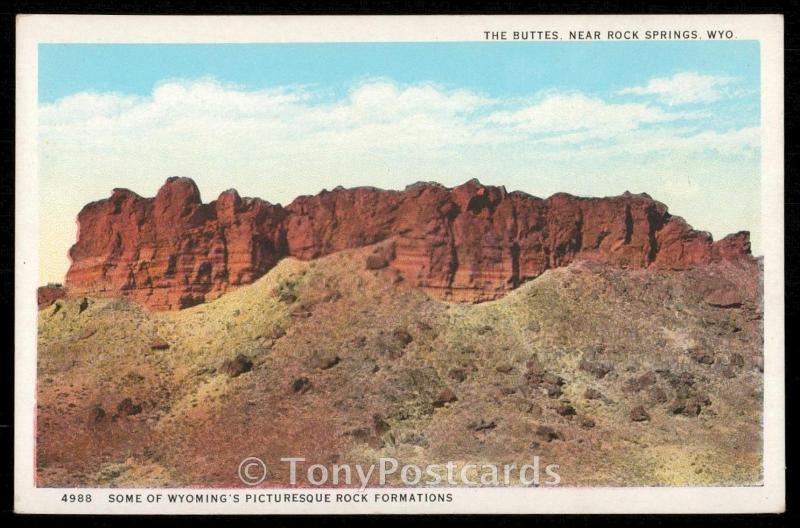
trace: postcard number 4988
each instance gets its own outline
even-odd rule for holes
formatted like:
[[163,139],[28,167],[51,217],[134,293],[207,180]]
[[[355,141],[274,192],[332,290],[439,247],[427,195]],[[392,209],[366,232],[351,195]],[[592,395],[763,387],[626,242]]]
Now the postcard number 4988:
[[92,503],[92,498],[91,494],[77,493],[79,494],[64,494],[61,499],[62,502],[69,503]]

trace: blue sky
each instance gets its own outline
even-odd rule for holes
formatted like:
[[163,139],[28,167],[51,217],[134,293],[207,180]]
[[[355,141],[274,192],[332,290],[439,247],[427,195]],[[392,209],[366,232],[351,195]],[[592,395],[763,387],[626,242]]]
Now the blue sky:
[[[433,82],[489,93],[496,96],[527,96],[544,89],[577,90],[595,93],[607,93],[657,77],[685,71],[741,77],[742,86],[757,93],[759,84],[759,49],[757,41],[714,42],[668,41],[664,42],[569,42],[532,44],[528,42],[382,43],[300,44],[173,44],[85,45],[42,44],[39,51],[39,101],[48,103],[77,92],[92,91],[147,95],[157,83],[176,78],[192,79],[210,76],[251,89],[291,85],[316,85],[330,90],[332,96],[345,92],[353,81],[371,77],[386,77],[402,83]],[[758,106],[752,103],[746,112],[737,112],[725,117],[751,122],[758,119]]]
[[[64,256],[75,235],[73,222],[53,222],[47,215],[73,218],[84,203],[107,196],[113,187],[127,187],[149,196],[172,174],[194,177],[207,201],[228,187],[284,204],[295,196],[341,185],[374,185],[396,189],[418,180],[435,180],[454,186],[473,177],[543,197],[561,191],[584,195],[615,195],[627,190],[650,193],[698,228],[711,231],[715,238],[740,229],[750,229],[758,247],[759,191],[759,49],[756,41],[662,42],[482,42],[440,43],[132,45],[43,44],[39,48],[41,230],[42,280],[60,280],[68,264]],[[71,193],[62,192],[64,179],[70,180]]]

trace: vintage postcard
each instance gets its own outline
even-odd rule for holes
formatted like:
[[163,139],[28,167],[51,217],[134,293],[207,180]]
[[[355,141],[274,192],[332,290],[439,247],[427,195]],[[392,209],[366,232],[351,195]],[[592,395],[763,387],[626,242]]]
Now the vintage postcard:
[[17,512],[195,514],[776,512],[784,509],[783,232],[783,19],[777,16],[160,17],[22,16],[17,20],[16,435],[15,499]]

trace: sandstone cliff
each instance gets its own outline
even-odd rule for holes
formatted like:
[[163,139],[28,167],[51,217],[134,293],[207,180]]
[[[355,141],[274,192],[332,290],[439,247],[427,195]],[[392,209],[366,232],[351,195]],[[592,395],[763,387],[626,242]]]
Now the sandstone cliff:
[[372,188],[336,189],[298,198],[284,208],[256,198],[241,198],[235,190],[225,191],[213,202],[204,205],[194,182],[187,178],[169,178],[154,198],[144,198],[126,189],[115,189],[110,198],[87,204],[78,215],[78,240],[69,253],[72,263],[65,279],[68,293],[129,297],[153,309],[180,309],[219,297],[229,289],[253,282],[286,256],[308,260],[345,249],[387,242],[370,267],[393,266],[406,281],[440,299],[472,302],[492,300],[549,269],[565,265],[577,259],[593,260],[628,269],[686,269],[720,260],[751,261],[749,235],[742,231],[714,243],[709,233],[693,230],[682,218],[670,215],[666,207],[645,194],[600,198],[582,198],[560,193],[544,199],[470,181],[451,190],[435,183],[416,183],[399,192]]

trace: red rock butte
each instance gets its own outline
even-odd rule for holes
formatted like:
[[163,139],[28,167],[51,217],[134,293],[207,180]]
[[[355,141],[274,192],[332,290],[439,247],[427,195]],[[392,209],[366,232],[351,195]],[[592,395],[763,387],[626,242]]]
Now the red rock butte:
[[301,196],[285,207],[256,198],[241,198],[235,190],[225,191],[212,203],[202,204],[199,190],[191,179],[171,176],[153,198],[144,198],[127,189],[114,189],[110,198],[87,204],[78,215],[78,240],[68,252],[72,262],[66,277],[66,288],[70,295],[128,297],[156,310],[186,308],[218,297],[231,289],[255,281],[288,255],[306,261],[339,251],[384,242],[381,252],[368,258],[365,266],[375,269],[389,266],[397,270],[408,283],[439,299],[463,302],[491,301],[551,268],[567,265],[578,259],[595,261],[623,268],[682,270],[719,261],[751,262],[749,232],[739,232],[714,243],[710,233],[695,230],[679,217],[670,215],[665,205],[644,194],[599,198],[583,198],[561,193],[542,199],[518,191],[508,193],[503,187],[486,186],[474,179],[454,188],[421,181],[397,192],[368,187],[324,191],[314,196]]

